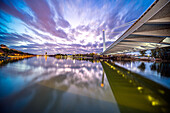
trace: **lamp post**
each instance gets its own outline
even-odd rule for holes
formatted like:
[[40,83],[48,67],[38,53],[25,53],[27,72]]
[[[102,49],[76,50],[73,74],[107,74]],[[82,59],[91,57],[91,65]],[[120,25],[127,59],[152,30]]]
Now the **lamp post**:
[[106,49],[105,42],[105,32],[103,28],[103,53]]

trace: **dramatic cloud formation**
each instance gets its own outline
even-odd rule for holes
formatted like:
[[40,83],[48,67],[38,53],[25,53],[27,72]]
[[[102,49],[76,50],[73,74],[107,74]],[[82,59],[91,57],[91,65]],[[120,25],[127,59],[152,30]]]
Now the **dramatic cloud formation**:
[[148,1],[140,0],[0,0],[0,44],[4,44],[12,48],[20,50],[26,52],[37,54],[44,54],[47,50],[48,54],[66,53],[68,54],[79,53],[86,53],[93,52],[98,53],[102,52],[102,30],[104,29],[106,32],[106,45],[107,47],[112,43],[131,26],[154,1],[155,0],[146,0]]

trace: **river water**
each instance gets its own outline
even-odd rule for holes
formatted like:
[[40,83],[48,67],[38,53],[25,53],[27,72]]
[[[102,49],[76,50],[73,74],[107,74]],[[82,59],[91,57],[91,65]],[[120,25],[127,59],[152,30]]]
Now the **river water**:
[[169,64],[161,64],[161,65],[165,67],[160,67],[159,63],[139,62],[121,62],[107,61],[87,60],[67,58],[43,57],[33,57],[28,59],[16,60],[10,60],[1,62],[0,67],[0,107],[1,113],[130,113],[128,112],[135,113],[156,112],[160,113],[169,112],[169,103],[170,81],[169,72],[168,68]]

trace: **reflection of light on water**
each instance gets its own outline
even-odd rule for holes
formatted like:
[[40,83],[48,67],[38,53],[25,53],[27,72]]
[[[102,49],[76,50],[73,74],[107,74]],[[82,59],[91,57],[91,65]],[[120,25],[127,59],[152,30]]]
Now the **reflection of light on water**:
[[148,95],[148,100],[151,102],[152,106],[155,106],[160,104],[158,100],[157,100],[153,97],[150,95]]
[[47,61],[47,57],[49,56],[45,55],[45,61]]
[[59,62],[63,62],[63,59],[59,59]]
[[153,100],[153,97],[149,95],[148,96],[148,100],[151,101]]
[[101,87],[104,87],[104,85],[105,84],[101,83]]
[[130,83],[132,83],[132,80],[129,80]]
[[140,93],[142,93],[143,87],[139,86],[137,88]]
[[152,101],[152,106],[160,105],[159,104],[159,102],[157,101]]
[[130,69],[134,70],[139,71],[136,67],[133,67]]
[[36,55],[37,59],[41,56],[37,55],[37,57]]
[[0,61],[0,64],[4,62],[2,61],[4,60]]
[[64,67],[69,67],[69,65],[65,64]]
[[162,90],[160,89],[158,90],[161,94],[165,94],[166,93]]
[[142,90],[144,88],[140,86],[137,87],[138,90]]
[[71,68],[65,68],[64,71],[67,72],[71,72],[72,71]]
[[68,60],[72,60],[73,58],[69,56],[67,58]]
[[105,73],[103,69],[103,73],[102,80],[101,87],[104,87],[104,75]]

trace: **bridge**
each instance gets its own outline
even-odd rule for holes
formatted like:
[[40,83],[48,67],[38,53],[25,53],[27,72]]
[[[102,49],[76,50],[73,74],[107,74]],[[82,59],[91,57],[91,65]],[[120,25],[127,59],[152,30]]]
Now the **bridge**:
[[[105,48],[105,44],[102,45],[104,45],[104,49],[101,55],[105,55],[120,54],[124,53],[140,51],[145,50],[149,50],[158,48],[169,47],[170,45],[170,0],[155,0],[155,1],[143,14],[130,28],[106,49]],[[105,38],[103,34],[103,36],[105,42]],[[103,33],[104,35],[104,30]]]

